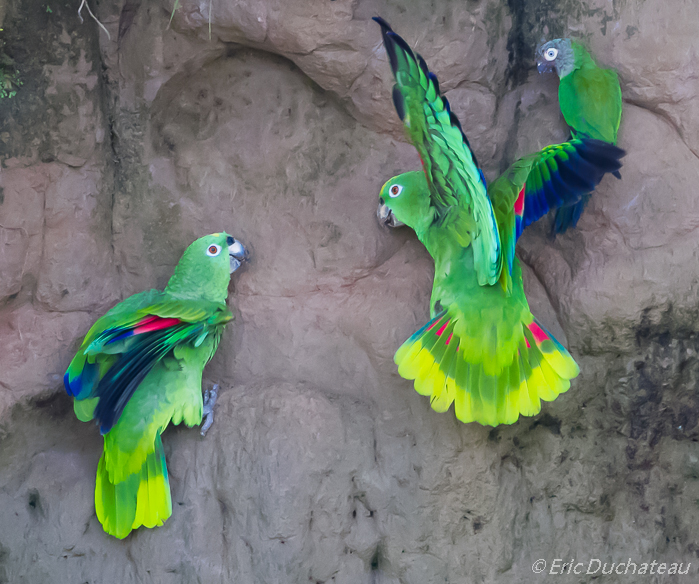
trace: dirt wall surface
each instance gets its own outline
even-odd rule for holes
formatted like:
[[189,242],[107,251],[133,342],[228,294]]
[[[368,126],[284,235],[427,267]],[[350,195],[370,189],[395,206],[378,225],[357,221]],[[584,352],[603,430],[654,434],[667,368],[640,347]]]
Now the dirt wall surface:
[[[699,128],[698,15],[694,0],[455,1],[303,0],[180,1],[169,26],[173,2],[110,1],[91,5],[112,38],[88,18],[81,25],[74,1],[0,1],[0,68],[18,94],[0,101],[0,582],[183,582],[403,584],[549,581],[554,559],[611,562],[692,563],[688,575],[644,576],[650,582],[696,582],[699,565],[698,326]],[[620,180],[605,178],[575,231],[551,241],[546,223],[529,228],[518,245],[532,310],[569,348],[583,369],[570,391],[544,407],[540,415],[497,430],[457,422],[452,413],[438,415],[396,372],[392,353],[428,316],[432,261],[411,232],[380,230],[375,218],[378,190],[387,177],[420,165],[390,104],[390,70],[373,15],[382,14],[435,70],[490,180],[516,157],[567,137],[557,105],[557,80],[536,75],[533,50],[542,37],[570,35],[587,43],[599,63],[619,70],[625,102],[619,144],[628,151]],[[225,229],[250,247],[254,261],[232,280],[229,302],[236,316],[204,378],[222,386],[214,425],[205,439],[187,428],[170,428],[164,436],[173,496],[173,516],[159,529],[140,529],[122,542],[105,535],[93,512],[94,476],[101,445],[97,428],[77,421],[62,387],[62,374],[89,325],[117,301],[146,288],[164,286],[184,248],[197,236]],[[575,582],[636,582],[633,576],[606,575],[561,576]],[[548,574],[533,574],[532,563],[545,558]]]

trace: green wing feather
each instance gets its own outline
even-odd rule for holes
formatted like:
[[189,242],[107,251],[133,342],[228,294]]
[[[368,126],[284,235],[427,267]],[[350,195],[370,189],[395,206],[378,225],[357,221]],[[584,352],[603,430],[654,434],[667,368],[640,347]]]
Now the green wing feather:
[[100,462],[95,496],[98,515],[106,531],[116,537],[125,537],[131,530],[140,526],[153,527],[160,525],[171,515],[170,494],[165,463],[160,436],[169,423],[179,424],[183,422],[190,427],[201,423],[203,407],[201,389],[203,368],[216,350],[220,334],[211,334],[198,346],[185,344],[175,347],[171,353],[156,364],[140,384],[126,405],[118,421],[104,437],[104,451]]
[[203,368],[216,350],[220,335],[211,335],[198,347],[184,345],[177,348],[154,367],[141,383],[125,407],[119,420],[105,436],[105,453],[106,467],[113,482],[123,481],[128,475],[138,471],[151,449],[156,435],[162,433],[169,423],[178,424],[184,422],[188,427],[201,423],[202,407],[201,381]]
[[405,126],[408,137],[419,153],[428,182],[432,206],[436,209],[436,222],[452,221],[464,244],[473,246],[476,271],[480,285],[494,284],[500,276],[502,261],[500,250],[500,237],[482,173],[456,116],[450,111],[447,99],[441,96],[437,79],[428,69],[422,57],[416,55],[399,35],[395,34],[384,20],[376,16],[375,20],[381,25],[384,45],[388,54],[396,82],[393,93],[395,107]]
[[621,167],[620,158],[626,154],[621,148],[596,140],[575,138],[565,143],[547,146],[538,152],[518,159],[495,181],[489,185],[488,193],[492,202],[501,237],[503,251],[509,267],[508,271],[503,271],[503,283],[509,290],[510,282],[507,275],[514,259],[515,245],[524,228],[551,210],[576,204],[585,194],[595,189],[606,173],[616,171]]
[[224,326],[233,316],[223,303],[173,298],[167,293],[152,290],[131,297],[115,307],[93,325],[66,373],[66,387],[75,397],[75,413],[82,421],[98,418],[104,437],[104,450],[98,468],[95,498],[97,514],[106,532],[121,539],[138,526],[154,527],[163,523],[171,515],[171,500],[164,455],[160,436],[169,423],[193,425],[201,423],[203,408],[201,386],[203,368],[216,351]]
[[[122,410],[139,384],[155,364],[180,345],[199,346],[208,335],[220,335],[222,327],[233,317],[224,304],[200,300],[174,299],[167,294],[152,291],[137,295],[118,305],[95,323],[88,333],[80,349],[71,363],[66,374],[66,388],[76,399],[76,403],[89,398],[88,406],[76,405],[76,415],[83,420],[91,413],[99,420],[102,432],[106,434],[118,420]],[[147,330],[156,323],[147,323],[149,319],[168,326]]]
[[[83,370],[96,365],[98,371],[81,380],[80,371],[71,381],[76,391],[75,411],[80,420],[98,419],[105,435],[106,466],[113,481],[122,481],[128,475],[138,471],[151,449],[156,433],[162,432],[171,420],[177,424],[184,420],[190,426],[201,422],[201,372],[216,350],[224,326],[233,317],[225,305],[201,300],[172,299],[166,294],[151,291],[130,298],[113,309],[93,326],[74,360],[84,365]],[[177,319],[182,322],[165,329],[122,337],[126,331],[149,316],[157,316],[163,319]],[[102,400],[107,400],[106,410],[99,412]],[[122,392],[112,393],[115,386]]]
[[[86,399],[94,383],[98,380],[100,375],[110,367],[114,359],[106,356],[102,357],[95,356],[88,361],[86,350],[98,335],[109,329],[132,320],[135,312],[145,306],[154,302],[163,293],[157,290],[150,290],[133,295],[116,305],[94,323],[84,338],[79,349],[69,365],[64,378],[67,392],[79,399]],[[76,386],[74,380],[81,378],[80,387]],[[98,367],[88,367],[96,363]]]
[[511,165],[499,178],[490,185],[488,191],[494,206],[496,217],[500,223],[503,216],[514,212],[518,214],[516,204],[520,191],[524,189],[523,208],[519,213],[522,217],[522,225],[517,228],[517,238],[521,234],[521,230],[551,210],[576,203],[582,196],[595,188],[606,173],[615,172],[621,168],[620,159],[625,155],[625,151],[609,143],[585,138],[573,138],[568,142],[547,146],[540,151],[521,158]]
[[170,490],[160,436],[169,423],[178,424],[183,422],[190,427],[201,423],[203,407],[201,388],[203,368],[216,350],[220,335],[208,335],[199,346],[181,345],[174,348],[172,353],[157,363],[140,384],[126,405],[118,421],[104,437],[104,451],[99,465],[95,499],[98,516],[105,530],[116,537],[122,538],[139,526],[154,527],[162,524],[171,514]]

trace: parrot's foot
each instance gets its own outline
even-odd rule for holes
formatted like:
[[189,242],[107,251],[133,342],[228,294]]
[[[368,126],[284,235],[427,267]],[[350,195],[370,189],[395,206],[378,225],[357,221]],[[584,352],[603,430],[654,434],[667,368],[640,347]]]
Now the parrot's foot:
[[213,411],[217,399],[219,386],[218,384],[214,384],[211,390],[205,390],[203,402],[203,422],[200,433],[204,437],[214,421]]

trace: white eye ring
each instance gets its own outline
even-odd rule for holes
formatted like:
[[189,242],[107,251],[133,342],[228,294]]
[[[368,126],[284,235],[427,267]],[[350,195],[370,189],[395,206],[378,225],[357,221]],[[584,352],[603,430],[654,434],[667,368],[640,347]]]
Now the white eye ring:
[[206,250],[206,254],[211,257],[214,257],[219,255],[222,249],[220,245],[215,244],[211,244]]
[[551,47],[544,52],[544,56],[547,61],[552,61],[556,59],[558,52],[557,48]]
[[396,184],[393,184],[389,190],[389,197],[394,198],[400,195],[403,189],[404,188],[400,185]]

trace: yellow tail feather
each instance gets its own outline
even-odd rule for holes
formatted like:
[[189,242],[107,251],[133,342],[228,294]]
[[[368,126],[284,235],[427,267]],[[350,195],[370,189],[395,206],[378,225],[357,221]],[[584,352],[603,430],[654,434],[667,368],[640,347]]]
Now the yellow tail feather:
[[454,402],[457,419],[466,423],[475,421],[484,425],[513,424],[521,416],[533,416],[541,411],[541,400],[551,401],[570,388],[570,380],[579,374],[579,368],[564,348],[554,340],[548,340],[543,352],[523,322],[521,339],[509,364],[497,369],[493,363],[473,362],[469,360],[469,353],[461,346],[459,337],[451,334],[452,328],[446,315],[434,320],[438,323],[418,332],[400,347],[394,358],[401,376],[414,380],[415,391],[429,397],[431,406],[437,412],[446,412]]
[[157,435],[153,449],[147,456],[140,470],[127,476],[123,481],[112,483],[105,462],[105,452],[101,457],[98,467],[95,494],[95,506],[98,519],[107,533],[123,540],[132,530],[142,526],[150,528],[163,525],[172,513],[171,497],[161,438]]

